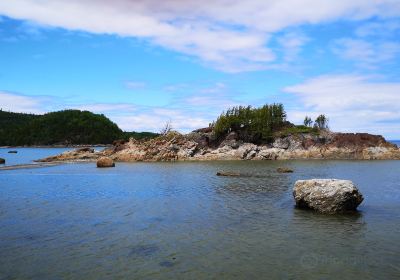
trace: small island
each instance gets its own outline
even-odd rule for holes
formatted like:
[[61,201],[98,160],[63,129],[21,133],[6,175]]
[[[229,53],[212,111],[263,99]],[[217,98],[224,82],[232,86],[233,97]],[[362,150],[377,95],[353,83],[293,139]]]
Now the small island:
[[115,161],[127,162],[142,161],[193,161],[216,160],[275,160],[298,159],[342,159],[369,160],[400,159],[400,150],[397,146],[386,141],[382,136],[363,133],[339,133],[330,131],[328,127],[328,118],[324,115],[318,116],[314,122],[306,116],[302,125],[296,125],[288,121],[282,104],[268,104],[261,107],[241,106],[231,108],[224,112],[212,123],[208,127],[195,130],[187,134],[183,134],[172,130],[168,123],[160,134],[147,139],[136,139],[132,137],[128,139],[116,139],[111,147],[98,152],[93,149],[80,149],[39,160],[41,162],[68,161],[95,161],[101,157],[108,157]]

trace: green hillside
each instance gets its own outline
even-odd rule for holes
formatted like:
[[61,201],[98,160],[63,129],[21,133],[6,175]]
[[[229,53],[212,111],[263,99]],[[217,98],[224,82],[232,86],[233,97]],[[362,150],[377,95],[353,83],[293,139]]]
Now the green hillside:
[[136,138],[150,137],[154,137],[154,133],[123,132],[117,125],[101,114],[95,114],[88,111],[72,110],[66,110],[39,115],[6,112],[0,110],[0,146],[9,145],[41,145],[64,144],[109,144],[118,139],[126,139],[132,136]]

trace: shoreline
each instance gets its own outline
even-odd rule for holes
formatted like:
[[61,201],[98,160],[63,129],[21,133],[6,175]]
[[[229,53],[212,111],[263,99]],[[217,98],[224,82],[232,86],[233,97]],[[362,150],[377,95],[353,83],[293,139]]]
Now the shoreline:
[[213,161],[236,160],[291,160],[295,159],[304,160],[316,159],[325,160],[400,160],[400,150],[397,146],[386,141],[382,136],[366,134],[349,134],[326,132],[322,135],[300,134],[277,138],[272,143],[256,145],[252,143],[248,143],[235,139],[230,135],[217,145],[210,145],[205,133],[193,133],[185,135],[174,132],[167,135],[143,142],[132,139],[121,142],[116,141],[114,146],[105,149],[101,151],[96,151],[92,148],[83,148],[38,160],[38,162],[69,161],[95,161],[102,157],[107,157],[116,162],[129,162],[186,161]]
[[41,145],[23,146],[0,146],[0,149],[4,149],[23,148],[83,148],[102,147],[107,148],[112,147],[112,144],[102,145],[104,144],[97,144],[91,145],[93,144],[88,145],[82,144],[78,144],[76,145]]

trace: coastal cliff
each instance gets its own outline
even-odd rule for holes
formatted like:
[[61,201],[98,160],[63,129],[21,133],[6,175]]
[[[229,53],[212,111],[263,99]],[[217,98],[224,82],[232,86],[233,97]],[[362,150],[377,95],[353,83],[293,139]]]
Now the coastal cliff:
[[275,160],[298,159],[338,159],[371,160],[400,159],[400,150],[397,146],[386,141],[382,136],[363,133],[336,133],[328,131],[323,131],[317,135],[310,133],[301,133],[275,138],[270,144],[259,144],[247,143],[239,140],[235,132],[230,133],[221,141],[217,143],[212,143],[212,132],[205,130],[199,130],[185,135],[174,132],[146,141],[140,141],[132,139],[128,141],[114,141],[113,146],[97,153],[92,149],[81,149],[64,153],[59,155],[38,160],[42,162],[61,161],[94,161],[103,156],[107,156],[116,161],[124,162],[145,161],[179,161],[230,160]]

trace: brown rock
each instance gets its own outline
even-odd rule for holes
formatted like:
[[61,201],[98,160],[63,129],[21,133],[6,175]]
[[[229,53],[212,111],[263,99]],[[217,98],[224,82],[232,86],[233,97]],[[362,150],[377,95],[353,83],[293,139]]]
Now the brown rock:
[[0,164],[5,164],[5,159],[1,158],[0,159]]
[[114,162],[111,158],[105,157],[100,157],[97,161],[97,167],[100,168],[111,167],[115,167],[115,163]]
[[293,170],[289,168],[285,167],[279,167],[278,169],[277,167],[277,172],[280,173],[293,173]]
[[241,174],[236,172],[225,172],[221,171],[223,172],[217,172],[216,175],[219,176],[226,176],[233,177],[237,177],[241,176]]
[[77,149],[76,148],[75,152],[80,153],[87,152],[94,153],[94,149],[89,147],[85,147]]

